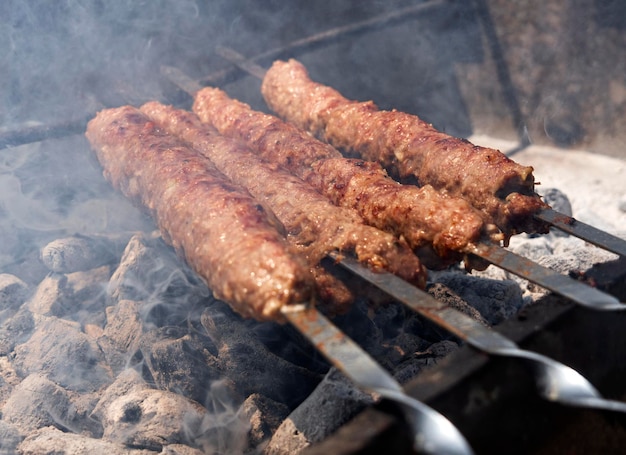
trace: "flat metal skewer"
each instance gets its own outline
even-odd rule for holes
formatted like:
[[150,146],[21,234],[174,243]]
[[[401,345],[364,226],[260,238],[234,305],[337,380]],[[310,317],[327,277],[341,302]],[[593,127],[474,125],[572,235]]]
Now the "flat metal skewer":
[[397,381],[362,349],[312,306],[300,305],[284,307],[283,315],[338,369],[360,387],[400,404],[406,416],[413,433],[414,449],[421,453],[430,454],[471,455],[473,452],[466,440],[454,425],[446,418],[435,410],[407,395]]
[[551,209],[544,209],[537,213],[534,217],[548,223],[558,229],[569,234],[584,240],[594,245],[622,256],[626,256],[626,240],[620,238],[577,220],[574,218]]
[[626,403],[618,401],[604,399],[591,383],[575,370],[540,354],[519,348],[517,344],[455,309],[450,307],[398,277],[390,273],[373,272],[353,258],[332,253],[329,256],[342,266],[366,280],[429,320],[448,331],[475,348],[488,354],[521,360],[527,364],[533,371],[538,392],[546,400],[572,406],[626,413]]
[[607,311],[621,311],[626,310],[626,304],[620,303],[619,299],[586,284],[542,266],[526,258],[497,245],[479,244],[470,248],[468,252],[477,256],[497,266],[539,285],[553,292],[569,299],[578,304],[591,309]]

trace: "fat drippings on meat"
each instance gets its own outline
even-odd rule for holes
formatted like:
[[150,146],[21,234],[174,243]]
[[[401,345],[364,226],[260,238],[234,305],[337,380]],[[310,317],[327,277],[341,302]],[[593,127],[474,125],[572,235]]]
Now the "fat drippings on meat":
[[436,130],[433,126],[412,115],[396,111],[381,111],[371,101],[359,102],[348,100],[333,88],[312,81],[303,65],[294,60],[275,62],[267,73],[262,86],[262,93],[269,107],[283,118],[323,139],[350,156],[359,156],[366,160],[378,162],[395,177],[400,179],[415,178],[420,185],[431,185],[437,190],[464,198],[481,211],[508,236],[521,232],[546,232],[547,227],[533,218],[533,214],[546,206],[534,191],[533,167],[519,165],[497,150],[476,146],[465,140],[452,137]]
[[147,209],[154,218],[164,238],[206,282],[217,297],[226,301],[242,315],[262,320],[280,320],[281,306],[311,301],[313,281],[309,268],[291,249],[279,232],[271,224],[271,219],[261,205],[247,192],[227,179],[205,158],[179,140],[161,131],[141,111],[129,106],[101,111],[88,125],[86,135],[104,170],[104,174],[112,185],[137,204]]

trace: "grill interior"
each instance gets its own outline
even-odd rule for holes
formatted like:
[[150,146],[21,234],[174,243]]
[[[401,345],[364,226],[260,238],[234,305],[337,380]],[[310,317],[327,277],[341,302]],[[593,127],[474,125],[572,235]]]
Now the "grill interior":
[[[465,2],[432,0],[421,2],[289,2],[227,2],[208,5],[192,2],[148,6],[143,12],[126,5],[121,19],[97,1],[72,6],[68,20],[62,20],[63,8],[46,10],[10,2],[6,13],[15,29],[14,46],[26,50],[28,38],[19,35],[44,24],[47,12],[58,20],[49,31],[58,38],[47,48],[50,71],[37,76],[27,74],[34,64],[47,64],[39,58],[32,61],[11,53],[4,57],[11,77],[5,81],[0,144],[4,148],[83,132],[86,120],[103,106],[138,105],[153,98],[188,108],[190,98],[162,74],[162,67],[176,68],[200,84],[219,86],[258,109],[267,110],[259,92],[259,81],[221,57],[215,49],[226,45],[264,67],[277,58],[297,57],[311,69],[311,76],[336,88],[352,99],[372,99],[381,107],[414,112],[443,131],[462,137],[486,133],[518,144],[507,153],[513,154],[533,143],[585,149],[623,159],[626,101],[626,62],[618,57],[625,42],[624,6],[610,1],[581,2],[569,1],[531,2],[512,11],[508,2],[498,0]],[[466,346],[424,371],[406,385],[407,392],[448,416],[468,439],[477,453],[616,453],[625,442],[623,420],[618,416],[548,404],[537,397],[528,372],[515,362],[490,358]],[[626,339],[622,329],[624,314],[605,314],[579,308],[558,297],[548,296],[496,328],[525,348],[540,352],[577,369],[600,389],[605,397],[625,400],[624,371],[620,358]],[[328,439],[307,449],[305,453],[373,453],[393,449],[395,453],[411,453],[410,442],[395,409],[387,401],[367,409]],[[583,277],[622,300],[626,299],[624,258],[591,269]],[[96,36],[86,37],[76,24],[84,19]],[[32,49],[45,51],[45,37],[34,36]],[[62,44],[73,43],[65,58]],[[364,426],[373,430],[363,435]]]

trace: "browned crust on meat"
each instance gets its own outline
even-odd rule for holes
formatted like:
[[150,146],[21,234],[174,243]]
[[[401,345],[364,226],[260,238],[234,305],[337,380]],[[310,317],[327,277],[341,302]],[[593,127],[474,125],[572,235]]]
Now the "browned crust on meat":
[[316,265],[331,251],[354,252],[359,260],[375,270],[387,270],[421,287],[425,287],[426,271],[407,245],[390,234],[365,224],[356,212],[350,209],[336,206],[305,182],[282,168],[277,164],[269,163],[256,156],[244,143],[221,135],[206,125],[194,114],[155,102],[149,102],[140,109],[166,131],[181,138],[213,162],[218,169],[231,180],[245,188],[256,198],[268,206],[286,228],[289,237],[300,250],[306,254],[310,265]]
[[289,247],[279,233],[271,227],[265,210],[246,191],[231,183],[206,159],[180,141],[158,129],[145,115],[132,106],[101,111],[88,125],[86,135],[102,166],[107,180],[135,203],[147,209],[155,219],[164,238],[206,282],[217,297],[226,301],[242,315],[262,320],[281,320],[281,306],[311,301],[312,277],[306,264],[289,252]]
[[372,102],[357,102],[349,100],[332,88],[312,81],[303,65],[294,60],[275,62],[267,73],[262,86],[263,95],[270,108],[283,118],[325,140],[348,155],[379,162],[391,175],[400,179],[416,178],[420,185],[430,185],[453,196],[462,196],[480,210],[508,236],[521,232],[546,232],[546,225],[534,219],[533,214],[547,206],[534,191],[533,167],[520,165],[494,149],[476,146],[465,140],[449,136],[413,115],[396,111],[382,111]]
[[[197,93],[193,109],[203,121],[211,124],[224,134],[244,140],[265,159],[279,164],[303,179],[338,205],[354,208],[368,224],[400,235],[418,252],[429,268],[441,268],[459,260],[465,247],[481,240],[498,242],[502,238],[495,227],[486,225],[481,215],[465,200],[441,195],[428,185],[420,188],[413,185],[401,185],[389,177],[379,164],[357,160],[346,159],[334,148],[313,138],[306,132],[273,116],[252,110],[247,104],[229,98],[223,91],[213,88],[205,88]],[[420,253],[431,248],[436,251],[438,258],[431,253],[425,255]]]

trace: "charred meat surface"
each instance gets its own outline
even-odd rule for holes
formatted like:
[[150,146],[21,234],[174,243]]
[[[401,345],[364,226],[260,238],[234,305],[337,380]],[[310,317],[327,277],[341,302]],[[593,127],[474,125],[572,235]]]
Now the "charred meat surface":
[[268,71],[262,85],[262,93],[269,107],[280,116],[333,145],[349,156],[358,156],[369,161],[379,162],[391,175],[399,179],[417,179],[419,185],[432,185],[436,190],[464,198],[481,211],[508,236],[521,232],[547,232],[547,226],[533,218],[533,214],[547,206],[534,191],[533,167],[518,164],[497,150],[474,145],[463,139],[453,137],[439,131],[416,116],[401,112],[380,110],[373,102],[358,102],[347,99],[334,89],[311,80],[305,67],[294,59],[287,61],[276,61]]
[[365,224],[354,210],[333,205],[329,200],[301,179],[283,169],[278,164],[265,162],[241,141],[223,136],[210,126],[205,124],[194,114],[155,102],[150,102],[141,107],[142,111],[163,129],[185,141],[215,164],[220,171],[235,183],[245,188],[258,200],[262,201],[274,213],[286,229],[287,235],[306,256],[310,265],[315,267],[330,251],[353,252],[359,260],[374,270],[387,270],[420,287],[425,286],[427,272],[405,242],[396,238],[391,234]]
[[355,209],[368,224],[394,233],[404,238],[429,268],[441,268],[459,260],[465,247],[482,240],[496,242],[501,239],[501,234],[495,226],[486,224],[480,213],[464,200],[441,195],[428,185],[421,188],[411,185],[402,185],[390,178],[378,164],[357,159],[344,158],[339,151],[329,145],[317,140],[304,131],[273,116],[252,110],[247,104],[232,99],[221,90],[214,88],[205,88],[197,92],[193,108],[201,120],[214,126],[223,134],[243,140],[264,159],[281,165],[307,182],[338,205]]
[[271,224],[271,220],[267,213],[250,194],[224,177],[209,161],[179,140],[163,132],[140,111],[129,106],[101,111],[88,125],[86,135],[104,170],[104,176],[113,186],[138,205],[146,208],[153,217],[161,231],[163,237],[207,283],[217,297],[226,301],[242,315],[262,320],[279,320],[282,306],[311,301],[313,279],[306,264],[292,253],[284,238]]

